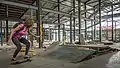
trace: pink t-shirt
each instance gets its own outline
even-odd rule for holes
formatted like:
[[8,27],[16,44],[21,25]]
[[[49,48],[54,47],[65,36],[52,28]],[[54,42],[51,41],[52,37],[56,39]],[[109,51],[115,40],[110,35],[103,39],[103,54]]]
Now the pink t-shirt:
[[22,28],[24,28],[18,32],[15,32],[13,35],[13,37],[17,38],[21,38],[23,36],[28,34],[28,29],[23,25],[25,24],[22,24],[18,25]]

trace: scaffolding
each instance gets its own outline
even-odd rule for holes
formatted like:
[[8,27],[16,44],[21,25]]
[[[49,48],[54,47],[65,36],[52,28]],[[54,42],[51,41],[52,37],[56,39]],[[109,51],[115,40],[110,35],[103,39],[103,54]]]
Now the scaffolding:
[[[111,36],[111,41],[115,41],[119,34],[119,32],[118,34],[119,28],[117,28],[116,21],[119,22],[119,20],[117,19],[120,15],[120,13],[118,12],[120,9],[120,1],[118,0],[1,0],[0,3],[0,22],[1,24],[4,23],[4,22],[1,21],[5,21],[5,23],[6,23],[4,27],[5,28],[1,27],[1,32],[5,34],[6,42],[8,39],[9,33],[10,33],[8,29],[10,28],[11,30],[11,27],[9,27],[9,21],[22,21],[20,20],[25,18],[24,17],[28,16],[31,14],[30,10],[32,9],[32,13],[35,20],[36,21],[36,25],[34,29],[36,29],[36,31],[35,31],[37,35],[43,35],[41,31],[40,30],[41,27],[43,27],[42,30],[43,32],[43,29],[47,29],[51,26],[49,36],[50,40],[63,41],[63,39],[69,41],[69,43],[73,43],[77,41],[78,41],[80,45],[83,38],[86,40],[88,40],[90,35],[90,39],[93,40],[99,40],[99,42],[100,42],[105,39],[102,36],[106,30],[107,29],[103,29],[103,25],[108,23],[107,19],[108,21],[110,18],[109,24],[111,24],[111,29],[110,34],[111,32],[110,38]],[[39,41],[39,47],[42,47],[42,42],[40,38]],[[58,38],[53,38],[50,36],[54,35],[54,36]],[[108,33],[106,39],[107,41],[108,35]],[[82,35],[83,37],[80,36]],[[43,26],[40,26],[41,25]]]

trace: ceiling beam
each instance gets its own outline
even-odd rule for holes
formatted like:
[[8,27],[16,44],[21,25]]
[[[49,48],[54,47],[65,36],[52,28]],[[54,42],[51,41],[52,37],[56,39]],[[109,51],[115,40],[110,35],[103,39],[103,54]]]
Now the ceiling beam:
[[88,2],[86,3],[87,5],[90,4],[98,2],[99,1],[91,1],[93,2]]
[[[7,18],[9,19],[7,20],[12,21],[18,21],[22,20],[14,16],[12,16]],[[6,17],[4,16],[5,17],[1,16],[0,15],[0,20],[6,20]]]
[[[101,17],[104,19],[112,18],[111,17],[111,13],[110,15],[105,15]],[[113,17],[119,17],[120,15],[120,13],[115,13],[117,14],[113,14]]]
[[[113,4],[109,3],[106,3],[100,7],[103,7],[100,9],[104,9],[102,8],[110,6]],[[88,19],[97,14],[98,12],[98,10],[95,11],[95,12],[88,17]],[[113,5],[119,5],[120,3],[119,1],[118,3],[114,3]],[[97,4],[97,6],[98,6],[98,5]],[[97,8],[97,7],[96,6],[96,8]]]
[[[13,2],[7,1],[0,1],[0,3],[11,5],[17,6],[30,9],[38,10],[38,7],[30,5],[22,4]],[[62,12],[49,9],[43,8],[42,7],[42,11],[44,11],[54,13],[63,15],[68,16],[70,16],[70,14]],[[73,16],[76,17],[78,16]]]
[[[0,3],[11,5],[17,6],[30,9],[38,10],[38,7],[30,5],[23,4],[14,2],[6,1],[0,1]],[[42,7],[42,11],[44,11],[58,14],[70,17],[70,14],[68,13],[63,12],[49,9],[43,8]],[[76,15],[72,15],[72,17],[79,17]],[[82,19],[85,19],[83,16]]]
[[[57,5],[53,7],[53,9],[51,10],[53,10],[58,7],[58,2]],[[49,14],[51,12],[49,12],[43,17],[41,18],[43,18]],[[60,4],[65,1],[67,0],[64,0],[59,3]]]

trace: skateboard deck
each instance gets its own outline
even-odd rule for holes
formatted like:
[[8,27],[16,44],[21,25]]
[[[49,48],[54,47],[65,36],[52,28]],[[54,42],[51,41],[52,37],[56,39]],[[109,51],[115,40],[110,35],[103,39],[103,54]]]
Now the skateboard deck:
[[12,61],[11,64],[14,65],[23,63],[27,62],[31,62],[33,60],[29,59],[24,59],[20,60]]

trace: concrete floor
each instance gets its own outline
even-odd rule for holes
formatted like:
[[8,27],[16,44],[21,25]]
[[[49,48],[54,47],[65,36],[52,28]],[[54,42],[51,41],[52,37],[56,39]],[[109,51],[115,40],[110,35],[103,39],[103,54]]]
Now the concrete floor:
[[114,53],[111,53],[97,57],[90,60],[75,64],[74,63],[70,63],[66,61],[57,59],[49,58],[38,56],[31,58],[34,60],[32,62],[28,62],[16,65],[12,65],[10,64],[11,56],[9,53],[10,52],[0,52],[0,68],[107,68],[106,65],[107,64],[109,59]]
[[[36,50],[39,52],[39,55],[32,58],[34,60],[32,62],[28,62],[16,65],[11,65],[10,62],[13,51],[12,52],[10,51],[5,52],[7,51],[1,51],[0,49],[0,68],[107,68],[106,65],[108,62],[110,57],[116,53],[111,53],[104,55],[91,59],[90,60],[75,64],[76,63],[71,63],[67,61],[63,60],[60,60],[55,58],[55,59],[52,57],[53,58],[49,57],[44,57],[40,55],[43,55],[44,53],[43,51],[42,53],[38,51],[42,51],[40,50]],[[118,48],[118,43],[117,46]]]
[[114,54],[117,54],[115,53],[110,53],[105,55],[104,55],[94,58],[90,60],[86,61],[83,62],[78,64],[80,66],[77,68],[108,68],[107,65],[111,56]]

